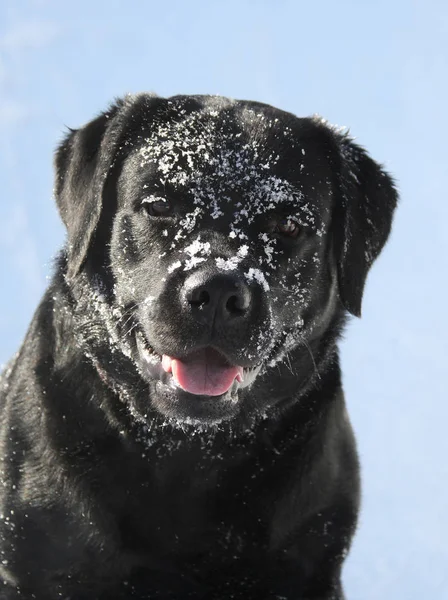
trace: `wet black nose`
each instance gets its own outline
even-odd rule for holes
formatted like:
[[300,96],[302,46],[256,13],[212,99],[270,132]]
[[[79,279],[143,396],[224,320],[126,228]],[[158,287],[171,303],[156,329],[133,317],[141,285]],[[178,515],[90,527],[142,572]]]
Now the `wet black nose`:
[[243,318],[248,314],[251,303],[251,293],[249,287],[242,281],[231,275],[223,274],[219,274],[202,281],[195,275],[190,276],[185,283],[185,297],[191,308],[192,314],[198,321],[209,323],[219,321],[224,322],[228,322]]

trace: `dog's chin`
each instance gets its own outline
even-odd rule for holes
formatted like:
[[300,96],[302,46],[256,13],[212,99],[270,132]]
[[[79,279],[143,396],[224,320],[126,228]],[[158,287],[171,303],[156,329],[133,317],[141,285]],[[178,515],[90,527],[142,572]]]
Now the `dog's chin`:
[[171,421],[180,424],[203,425],[213,426],[232,419],[238,414],[240,408],[238,390],[230,390],[220,396],[203,396],[191,394],[179,388],[174,388],[159,381],[155,381],[151,387],[155,391],[151,396],[151,405],[160,413]]
[[[260,371],[262,364],[251,367],[230,367],[228,371],[234,369],[237,374],[233,380],[219,394],[220,388],[212,385],[213,393],[207,394],[209,387],[205,385],[205,392],[191,393],[191,389],[183,389],[180,383],[182,379],[172,372],[177,369],[168,365],[166,358],[156,353],[141,335],[136,335],[139,369],[143,378],[148,382],[150,390],[150,400],[152,407],[169,420],[179,423],[205,425],[215,425],[233,419],[240,410],[241,391],[252,384]],[[217,353],[212,348],[209,353]]]

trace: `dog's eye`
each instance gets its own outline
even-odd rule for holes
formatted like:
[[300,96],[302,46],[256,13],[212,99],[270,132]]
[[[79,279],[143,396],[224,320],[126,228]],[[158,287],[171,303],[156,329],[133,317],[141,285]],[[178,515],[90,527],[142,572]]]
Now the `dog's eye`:
[[297,238],[301,231],[299,224],[291,218],[286,218],[276,224],[274,231],[275,233],[279,233],[283,236],[290,238]]
[[168,216],[172,214],[173,207],[170,201],[164,198],[155,196],[150,196],[142,200],[142,206],[146,212],[152,216]]

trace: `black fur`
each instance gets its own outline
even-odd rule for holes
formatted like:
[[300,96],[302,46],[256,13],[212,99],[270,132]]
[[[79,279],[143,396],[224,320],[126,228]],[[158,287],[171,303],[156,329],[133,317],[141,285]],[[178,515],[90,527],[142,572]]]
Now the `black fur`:
[[[355,528],[359,502],[358,460],[342,392],[337,343],[348,312],[359,316],[366,274],[387,240],[397,197],[391,178],[348,137],[317,118],[302,119],[263,104],[201,96],[164,99],[144,94],[121,100],[85,127],[70,132],[56,153],[56,200],[69,236],[51,284],[40,305],[21,348],[1,379],[0,571],[4,582],[0,598],[93,600],[193,598],[212,600],[237,599],[342,600],[340,573]],[[220,395],[200,395],[160,366],[162,355],[192,371],[191,357],[197,357],[199,373],[225,372],[237,365],[244,377]],[[220,375],[205,382],[213,392],[223,383]]]

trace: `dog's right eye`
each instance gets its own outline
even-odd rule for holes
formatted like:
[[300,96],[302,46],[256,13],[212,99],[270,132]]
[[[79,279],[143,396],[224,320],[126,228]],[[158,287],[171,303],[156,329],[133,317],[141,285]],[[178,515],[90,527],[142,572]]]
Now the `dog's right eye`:
[[171,202],[165,198],[154,196],[150,196],[143,199],[141,206],[149,215],[158,217],[169,216],[173,213],[173,207]]

